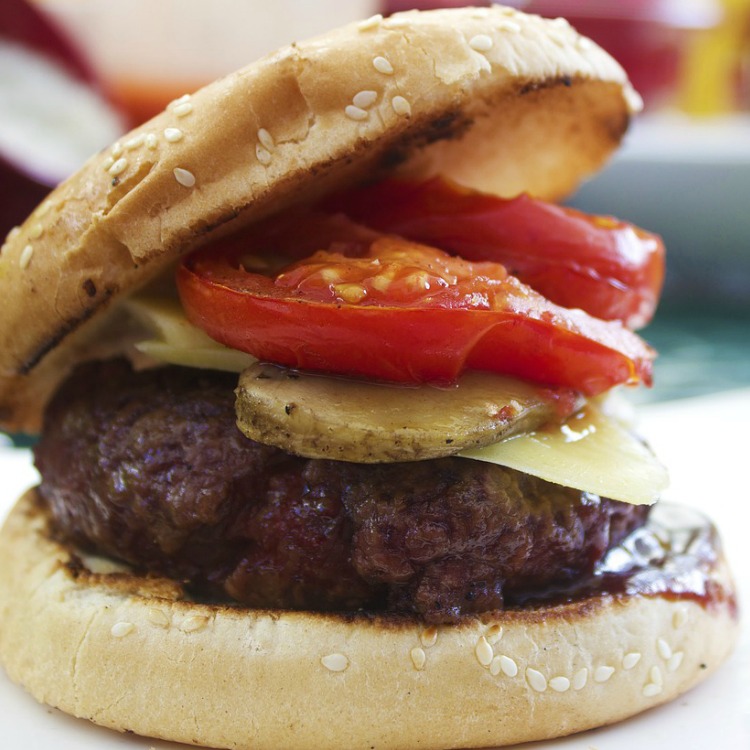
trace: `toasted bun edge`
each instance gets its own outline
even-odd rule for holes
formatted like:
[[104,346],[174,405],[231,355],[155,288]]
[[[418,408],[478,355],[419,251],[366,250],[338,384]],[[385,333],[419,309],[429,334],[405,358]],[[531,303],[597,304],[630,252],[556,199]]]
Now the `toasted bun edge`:
[[40,701],[112,729],[183,742],[228,748],[390,749],[488,747],[561,736],[621,720],[674,698],[710,674],[729,654],[738,633],[731,581],[723,561],[713,571],[713,581],[728,597],[705,607],[691,600],[656,597],[602,598],[530,612],[493,613],[452,626],[432,627],[398,618],[249,610],[201,604],[181,599],[178,585],[164,580],[88,572],[70,552],[48,537],[46,520],[33,490],[20,499],[0,535],[0,659],[12,679],[22,684]]

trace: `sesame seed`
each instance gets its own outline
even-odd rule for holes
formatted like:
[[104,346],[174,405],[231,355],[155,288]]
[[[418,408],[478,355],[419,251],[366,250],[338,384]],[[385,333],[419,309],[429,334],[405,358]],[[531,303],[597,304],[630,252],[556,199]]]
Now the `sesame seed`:
[[330,671],[335,672],[343,672],[349,667],[349,660],[345,655],[338,653],[332,653],[321,658],[321,662],[324,667]]
[[110,630],[112,636],[118,638],[122,638],[128,635],[135,630],[135,625],[130,622],[121,621],[112,626],[111,631]]
[[156,135],[152,133],[146,134],[145,141],[146,147],[150,150],[155,150],[158,144],[158,139]]
[[46,200],[41,204],[37,210],[37,216],[41,218],[47,214],[51,208],[52,208],[53,204],[51,200]]
[[111,155],[117,160],[122,154],[124,149],[121,143],[117,142],[112,145],[111,150]]
[[275,142],[269,131],[264,128],[260,128],[257,133],[257,137],[259,141],[265,149],[272,152],[275,146]]
[[411,23],[408,18],[403,18],[391,16],[384,22],[385,27],[397,29],[407,26]]
[[164,136],[167,141],[171,143],[175,143],[179,141],[183,138],[183,131],[178,128],[170,127],[164,130]]
[[208,617],[201,615],[189,615],[180,624],[180,630],[187,633],[200,631],[205,628],[208,623]]
[[553,677],[549,682],[549,686],[555,691],[560,693],[565,692],[570,689],[571,685],[570,681],[567,677],[563,676]]
[[256,144],[256,156],[259,162],[264,165],[269,165],[272,160],[272,154],[260,144]]
[[673,615],[672,622],[674,628],[679,629],[683,627],[688,621],[688,613],[686,608],[681,607],[675,611]]
[[594,680],[598,683],[602,683],[607,681],[611,678],[615,671],[614,667],[607,665],[603,665],[598,667],[597,667],[594,673]]
[[502,670],[502,660],[500,656],[495,656],[489,666],[490,675],[494,676],[498,676]]
[[641,654],[637,652],[630,652],[623,657],[622,665],[625,670],[629,670],[635,667],[639,662],[641,658]]
[[362,109],[366,109],[372,106],[376,102],[378,95],[376,91],[370,90],[364,90],[357,93],[353,98],[352,102],[354,106]]
[[382,14],[376,14],[360,22],[358,26],[359,31],[366,31],[374,29],[378,27],[383,20]]
[[145,139],[145,134],[140,134],[125,142],[124,146],[126,150],[133,150],[141,146]]
[[160,627],[168,627],[170,623],[169,617],[167,615],[164,611],[155,607],[153,607],[148,610],[148,620],[153,624]]
[[479,65],[482,70],[486,72],[491,72],[492,70],[491,64],[487,58],[483,56],[479,56]]
[[114,157],[110,156],[108,156],[104,161],[102,164],[102,167],[104,171],[108,171],[112,166],[115,162],[115,161]]
[[483,667],[489,667],[493,659],[494,655],[492,647],[483,635],[477,642],[475,649],[476,658]]
[[192,187],[196,184],[196,179],[194,174],[188,170],[181,168],[175,168],[173,171],[176,181],[181,185],[188,188]]
[[506,655],[500,655],[500,666],[504,674],[509,677],[515,677],[518,673],[518,667],[515,661],[510,657]]
[[654,697],[660,694],[663,689],[661,685],[657,685],[653,683],[649,683],[644,686],[642,693],[646,697]]
[[639,112],[643,110],[644,102],[640,94],[631,87],[625,90],[625,94],[628,104],[632,111]]
[[420,637],[420,641],[424,647],[428,648],[434,646],[437,640],[438,635],[438,631],[435,627],[431,627],[426,629],[421,633]]
[[395,113],[400,116],[410,116],[412,111],[409,101],[402,96],[398,95],[392,99],[391,103]]
[[568,41],[563,35],[553,30],[547,30],[547,37],[558,46],[563,47],[567,45]]
[[183,117],[189,114],[193,111],[193,105],[189,100],[184,102],[176,105],[173,109],[174,114],[178,117]]
[[673,654],[670,658],[667,664],[667,668],[669,672],[674,672],[681,666],[684,656],[684,652],[678,651]]
[[591,49],[593,46],[593,42],[588,38],[583,36],[579,36],[576,41],[576,45],[580,50],[585,51]]
[[180,105],[184,103],[190,102],[191,98],[191,94],[185,94],[180,97],[170,102],[167,106],[169,108],[173,108]]
[[116,160],[110,167],[107,171],[111,176],[117,176],[123,173],[127,169],[128,165],[128,161],[124,157]]
[[380,73],[386,75],[391,75],[394,73],[394,69],[392,65],[388,59],[382,56],[376,56],[373,60],[373,67]]
[[575,673],[572,679],[572,686],[574,690],[580,690],[584,688],[587,683],[588,677],[588,668],[583,668]]
[[19,265],[22,270],[26,270],[30,264],[33,254],[34,250],[33,245],[27,244],[23,249],[20,255],[19,260]]
[[346,116],[353,120],[357,121],[361,121],[367,119],[368,113],[364,110],[360,108],[353,105],[348,105],[345,109]]
[[40,224],[36,224],[30,229],[29,234],[30,239],[38,239],[42,236],[43,232],[43,226]]
[[425,652],[422,648],[416,647],[411,650],[410,654],[412,662],[416,670],[423,670],[426,662],[426,656]]
[[489,643],[494,645],[501,640],[503,633],[503,628],[499,624],[495,624],[489,628],[486,634],[486,637]]
[[472,37],[469,41],[469,46],[475,51],[485,53],[491,50],[494,44],[494,43],[491,37],[485,34],[479,34]]
[[21,230],[20,226],[15,226],[7,233],[6,241],[10,242],[14,239],[20,234]]
[[669,660],[672,655],[672,648],[663,638],[659,638],[656,643],[658,652],[662,659]]
[[529,685],[537,692],[544,692],[547,688],[547,680],[541,672],[531,668],[527,668],[526,673],[526,678]]
[[500,31],[506,31],[512,33],[520,33],[522,29],[521,25],[516,22],[508,20],[504,20],[497,23],[496,28]]
[[549,22],[551,26],[565,29],[570,28],[570,23],[566,18],[562,17],[557,17]]
[[661,686],[663,683],[663,679],[661,671],[658,666],[653,666],[649,672],[649,676],[652,683]]

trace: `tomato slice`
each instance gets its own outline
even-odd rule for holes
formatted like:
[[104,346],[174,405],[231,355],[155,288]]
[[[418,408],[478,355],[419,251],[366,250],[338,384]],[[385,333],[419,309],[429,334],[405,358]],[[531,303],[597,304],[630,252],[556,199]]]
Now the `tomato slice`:
[[506,200],[464,189],[438,178],[423,182],[386,181],[329,199],[324,205],[325,210],[340,211],[368,226],[440,248],[470,260],[489,260],[501,263],[514,275],[556,304],[570,308],[580,308],[603,320],[620,320],[633,329],[644,326],[653,316],[664,280],[664,245],[659,237],[616,219],[589,215],[525,196]]
[[[567,310],[551,303],[509,274],[502,265],[491,262],[473,262],[453,257],[442,251],[390,236],[381,236],[368,243],[345,243],[334,250],[321,251],[271,276],[245,270],[251,248],[235,241],[206,247],[185,258],[177,272],[178,287],[188,318],[216,340],[265,360],[301,369],[398,382],[454,382],[465,368],[489,370],[547,385],[573,388],[592,396],[621,383],[650,382],[653,352],[643,341],[618,323],[598,320],[579,310]],[[314,233],[314,221],[306,220],[306,233]]]

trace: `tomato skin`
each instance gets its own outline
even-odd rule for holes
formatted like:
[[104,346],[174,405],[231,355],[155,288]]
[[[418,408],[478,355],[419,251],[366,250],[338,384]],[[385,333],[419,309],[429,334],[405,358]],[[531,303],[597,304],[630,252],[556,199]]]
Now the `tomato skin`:
[[[400,305],[347,303],[337,298],[320,299],[326,288],[307,293],[266,276],[246,272],[239,267],[236,248],[217,245],[200,250],[183,261],[177,273],[178,287],[188,318],[216,340],[265,360],[301,369],[396,382],[453,383],[465,368],[487,369],[546,385],[572,388],[593,396],[621,383],[650,382],[652,351],[636,336],[617,323],[601,322],[579,311],[567,311],[546,301],[499,268],[500,280],[488,286],[493,296],[501,299],[496,309],[468,308],[461,303]],[[434,254],[435,265],[446,264],[463,271],[472,284],[478,280],[487,287],[480,272],[493,264],[471,264],[389,237],[384,247],[403,246],[415,256],[428,250]],[[308,262],[291,267],[299,271]]]
[[553,302],[566,308],[579,308],[602,320],[620,320],[633,330],[646,325],[653,316],[664,280],[665,252],[661,238],[624,222],[606,217],[594,217],[523,195],[512,199],[502,199],[461,188],[438,178],[421,183],[385,181],[330,198],[322,204],[326,210],[341,211],[367,226],[440,248],[472,261],[488,260],[502,263],[511,273]]

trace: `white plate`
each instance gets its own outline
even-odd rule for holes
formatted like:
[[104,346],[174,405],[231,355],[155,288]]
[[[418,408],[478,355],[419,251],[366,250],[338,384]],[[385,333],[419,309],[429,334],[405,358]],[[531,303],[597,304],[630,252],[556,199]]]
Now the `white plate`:
[[[707,398],[656,405],[642,409],[641,429],[672,472],[672,485],[666,497],[704,510],[713,517],[722,531],[730,561],[739,581],[741,601],[750,601],[750,489],[748,483],[747,427],[750,423],[750,389]],[[559,740],[526,745],[529,750],[645,750],[660,748],[742,750],[750,749],[750,635],[745,627],[738,649],[720,671],[697,688],[667,705],[620,724]],[[16,750],[106,750],[129,748],[167,750],[178,745],[131,735],[118,735],[38,704],[0,672],[0,747]],[[35,480],[28,453],[0,447],[0,518],[9,510],[16,495]]]

